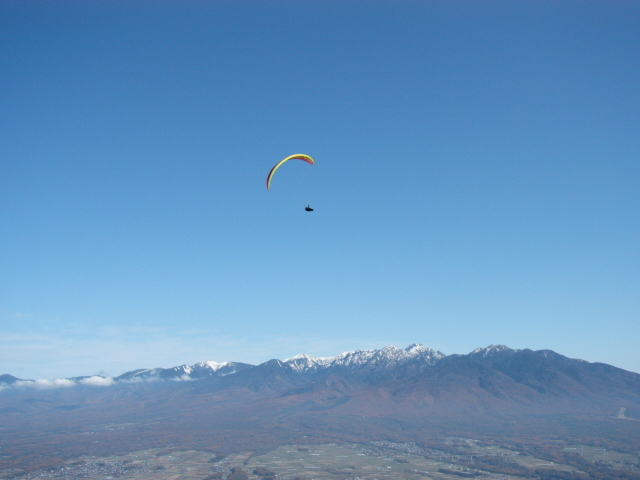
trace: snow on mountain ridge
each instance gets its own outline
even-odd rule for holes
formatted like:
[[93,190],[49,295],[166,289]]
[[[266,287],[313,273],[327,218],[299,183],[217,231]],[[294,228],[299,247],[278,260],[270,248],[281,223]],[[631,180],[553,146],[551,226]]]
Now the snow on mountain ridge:
[[503,344],[497,345],[492,344],[487,347],[482,348],[482,347],[477,348],[468,355],[475,356],[483,358],[489,357],[497,354],[504,353],[516,353],[520,351],[520,350],[511,349]]
[[222,368],[230,365],[230,362],[223,362],[221,363],[213,361],[201,361],[196,363],[193,367],[208,368],[212,370],[212,371],[216,371]]
[[434,363],[445,356],[442,352],[437,351],[419,344],[412,344],[403,349],[393,346],[387,346],[379,350],[359,350],[347,352],[331,357],[313,357],[303,353],[282,361],[298,372],[317,371],[332,367],[359,368],[365,366],[377,368],[391,368],[422,357],[428,363]]
[[168,368],[141,369],[128,372],[116,378],[117,381],[131,382],[164,380],[183,381],[195,380],[211,376],[223,376],[232,374],[250,365],[231,362],[202,361],[192,365],[184,365]]

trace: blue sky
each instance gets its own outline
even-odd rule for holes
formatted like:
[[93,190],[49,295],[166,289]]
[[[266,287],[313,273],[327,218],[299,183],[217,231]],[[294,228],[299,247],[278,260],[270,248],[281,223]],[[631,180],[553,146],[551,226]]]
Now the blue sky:
[[[552,349],[567,356],[605,362],[640,373],[640,148],[640,3],[628,1],[405,1],[114,1],[0,2],[0,372],[24,378],[53,378],[100,373],[116,375],[138,367],[169,367],[201,360],[258,362],[305,353],[325,357],[355,349],[421,343],[451,355],[502,342],[512,348]],[[279,171],[269,192],[265,188],[266,173],[281,159],[296,152],[312,155],[317,165],[291,161]]]

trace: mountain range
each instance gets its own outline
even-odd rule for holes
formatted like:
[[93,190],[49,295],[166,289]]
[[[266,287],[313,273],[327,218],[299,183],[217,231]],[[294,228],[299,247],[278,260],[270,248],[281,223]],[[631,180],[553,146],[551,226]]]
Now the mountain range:
[[[418,344],[413,344],[404,349],[389,346],[379,350],[358,350],[331,357],[314,357],[303,354],[281,361],[282,365],[297,372],[310,375],[337,370],[353,371],[360,370],[371,373],[378,371],[386,371],[409,362],[419,362],[432,365],[446,356],[442,353]],[[226,376],[248,369],[261,367],[245,363],[237,362],[228,362],[202,361],[192,365],[184,365],[168,368],[135,369],[113,378],[113,382],[130,382],[168,380],[181,381]],[[35,380],[23,380],[8,374],[0,375],[0,385],[9,386],[27,386]],[[89,378],[107,378],[99,375],[88,377],[72,377],[64,380],[75,382],[81,382]],[[488,349],[506,348],[492,346]],[[268,363],[279,360],[272,360]]]
[[219,363],[208,361],[168,368],[137,369],[113,378],[97,376],[62,379],[54,382],[23,380],[7,374],[0,376],[0,385],[5,390],[32,386],[38,388],[50,387],[128,385],[139,383],[168,383],[167,388],[197,394],[216,392],[220,395],[232,393],[240,398],[293,397],[327,407],[322,398],[339,398],[340,411],[382,413],[407,409],[420,412],[473,411],[478,409],[540,412],[589,411],[614,411],[622,407],[631,414],[640,403],[640,374],[626,371],[609,365],[568,358],[550,350],[514,350],[500,344],[479,348],[466,355],[447,355],[419,344],[413,344],[403,349],[391,346],[376,350],[358,350],[331,357],[314,357],[302,354],[282,361],[275,359],[258,365],[236,362]]
[[113,378],[94,376],[45,381],[22,380],[7,374],[0,376],[0,441],[7,465],[21,461],[42,462],[82,455],[103,455],[169,445],[218,452],[265,451],[287,443],[367,442],[373,439],[425,442],[434,436],[475,435],[526,439],[555,438],[560,435],[577,443],[610,441],[609,445],[640,445],[637,434],[640,417],[640,374],[604,364],[569,358],[549,350],[515,350],[499,344],[477,349],[467,355],[447,355],[415,343],[403,349],[390,346],[377,350],[360,350],[326,358],[299,355],[285,360],[270,360],[258,365],[235,362],[206,362],[169,368],[137,369]]

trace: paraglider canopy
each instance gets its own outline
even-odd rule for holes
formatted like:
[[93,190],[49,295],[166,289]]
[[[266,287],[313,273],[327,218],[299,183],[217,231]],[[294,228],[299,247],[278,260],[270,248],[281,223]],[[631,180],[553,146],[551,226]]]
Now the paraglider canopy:
[[272,168],[267,177],[266,184],[268,190],[270,190],[271,184],[272,179],[276,171],[284,164],[290,160],[297,159],[302,160],[312,165],[314,165],[315,162],[313,158],[307,155],[303,154],[296,154],[288,157],[284,159],[279,162]]

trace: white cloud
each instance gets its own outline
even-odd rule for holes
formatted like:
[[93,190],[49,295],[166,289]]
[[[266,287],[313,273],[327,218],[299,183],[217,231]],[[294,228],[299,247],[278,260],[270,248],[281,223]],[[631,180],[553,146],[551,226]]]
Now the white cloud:
[[76,384],[74,381],[66,379],[57,379],[52,381],[44,379],[39,379],[35,380],[21,380],[14,383],[13,386],[19,388],[32,388],[40,390],[58,388],[66,388],[76,386]]
[[90,377],[81,379],[77,382],[82,385],[93,386],[109,386],[114,384],[115,382],[113,378],[109,377],[95,376]]

